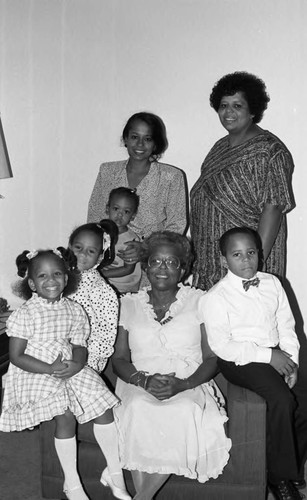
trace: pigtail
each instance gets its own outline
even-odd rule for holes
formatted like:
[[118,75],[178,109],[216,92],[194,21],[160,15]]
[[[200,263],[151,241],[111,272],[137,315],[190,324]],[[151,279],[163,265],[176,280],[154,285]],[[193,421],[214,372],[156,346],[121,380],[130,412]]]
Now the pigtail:
[[65,248],[61,246],[56,248],[56,250],[60,253],[62,258],[64,261],[67,268],[67,270],[72,271],[76,269],[77,267],[77,259],[73,251],[69,248]]
[[106,266],[110,265],[114,261],[115,255],[115,246],[118,240],[118,226],[112,221],[108,219],[102,219],[96,226],[100,227],[103,233],[103,257],[97,269],[99,272]]
[[25,250],[20,254],[18,255],[15,262],[17,267],[17,274],[22,278],[24,278],[27,274],[29,264],[29,260],[27,256],[29,254],[29,250]]
[[77,259],[73,251],[69,248],[65,248],[61,246],[52,251],[56,254],[59,253],[64,262],[68,277],[68,281],[66,286],[62,295],[66,297],[77,291],[81,278],[81,274],[77,267]]
[[15,261],[17,268],[17,275],[23,279],[17,281],[12,284],[12,290],[15,295],[23,299],[28,300],[32,295],[32,291],[29,286],[28,281],[28,276],[29,260],[27,256],[29,254],[29,250],[25,250],[20,254],[18,255]]

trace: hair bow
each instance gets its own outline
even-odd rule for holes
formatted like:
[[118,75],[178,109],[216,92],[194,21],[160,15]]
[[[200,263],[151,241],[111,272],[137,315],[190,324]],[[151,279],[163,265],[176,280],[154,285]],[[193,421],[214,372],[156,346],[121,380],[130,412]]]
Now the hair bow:
[[111,238],[109,234],[105,232],[103,236],[103,254],[110,248],[111,244]]
[[29,252],[26,255],[27,259],[30,260],[37,256],[38,255],[38,251],[37,250],[33,250]]
[[[26,254],[27,259],[30,260],[37,256],[39,251],[37,250],[32,250]],[[56,248],[52,249],[52,251],[55,255],[56,255],[62,259],[63,259],[63,257],[60,251]]]
[[61,252],[56,248],[52,250],[53,253],[62,259],[63,259],[63,256]]

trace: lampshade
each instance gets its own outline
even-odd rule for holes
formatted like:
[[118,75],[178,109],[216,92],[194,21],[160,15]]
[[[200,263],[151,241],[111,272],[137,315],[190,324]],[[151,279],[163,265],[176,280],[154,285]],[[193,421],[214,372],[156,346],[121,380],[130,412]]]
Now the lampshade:
[[11,167],[8,153],[3,129],[1,120],[1,116],[0,118],[0,178],[6,178],[13,177],[12,171]]

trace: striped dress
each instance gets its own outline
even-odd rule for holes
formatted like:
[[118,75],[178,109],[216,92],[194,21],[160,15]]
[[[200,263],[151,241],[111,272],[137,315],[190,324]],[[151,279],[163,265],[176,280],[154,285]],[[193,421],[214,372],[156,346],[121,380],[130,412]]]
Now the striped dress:
[[281,277],[285,276],[286,246],[286,219],[285,214],[295,207],[291,186],[291,179],[293,168],[293,161],[290,153],[284,144],[273,134],[264,130],[262,133],[240,145],[230,148],[228,136],[221,139],[215,144],[205,159],[201,169],[201,174],[191,191],[191,234],[196,256],[193,272],[194,285],[205,290],[211,288],[226,272],[221,263],[219,248],[219,239],[224,232],[235,226],[247,226],[256,230],[265,204],[279,205],[283,207],[283,215],[279,232],[266,263],[266,271]]

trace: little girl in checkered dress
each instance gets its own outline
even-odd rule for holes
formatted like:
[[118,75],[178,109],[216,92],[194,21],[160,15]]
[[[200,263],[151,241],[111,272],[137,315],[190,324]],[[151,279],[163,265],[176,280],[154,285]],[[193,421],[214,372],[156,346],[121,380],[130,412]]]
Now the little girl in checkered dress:
[[76,450],[75,419],[80,423],[93,421],[93,429],[96,440],[106,458],[107,468],[103,472],[103,476],[117,498],[127,500],[131,498],[126,491],[118,456],[117,435],[110,428],[110,424],[113,420],[112,408],[118,404],[118,400],[108,389],[98,374],[91,368],[85,365],[87,355],[86,342],[90,332],[90,328],[86,312],[81,305],[66,297],[78,287],[78,273],[72,270],[76,265],[76,259],[73,253],[60,247],[54,250],[25,251],[16,258],[18,273],[23,279],[18,286],[19,294],[27,300],[22,306],[12,313],[7,323],[7,333],[10,337],[10,364],[7,376],[0,425],[0,430],[5,432],[18,431],[33,427],[46,420],[54,419],[56,424],[55,431],[55,446],[64,474],[64,491],[68,500],[89,500],[81,484],[76,465]]

